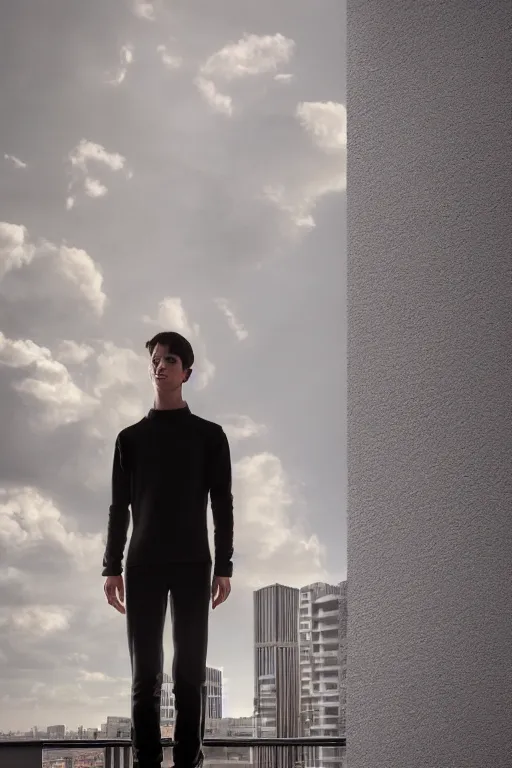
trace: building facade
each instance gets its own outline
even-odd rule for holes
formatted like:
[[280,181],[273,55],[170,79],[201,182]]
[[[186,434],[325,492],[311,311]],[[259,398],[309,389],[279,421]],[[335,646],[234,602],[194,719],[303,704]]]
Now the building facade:
[[[207,667],[206,674],[206,720],[221,720],[223,712],[223,695],[222,670],[215,668]],[[160,712],[161,718],[161,726],[166,729],[165,735],[170,735],[169,730],[173,728],[176,714],[172,679],[170,675],[164,673],[162,686]]]
[[215,668],[207,667],[207,677],[206,681],[207,691],[206,720],[221,720],[223,716],[223,693],[222,670]]
[[[341,736],[345,734],[346,688],[346,660],[347,597],[346,582],[334,585],[319,582],[303,587],[300,592],[299,626],[300,648],[300,700],[301,734],[310,737]],[[343,763],[343,751],[333,748],[313,749],[306,760],[310,768],[341,767]]]
[[131,737],[131,718],[123,717],[116,717],[108,716],[105,728],[105,737],[108,739],[125,739]]
[[[299,635],[298,631],[299,589],[276,584],[255,591],[254,597],[255,690],[254,695],[255,735],[260,738],[277,737],[295,737],[299,735],[300,714],[299,709],[300,694],[299,677]],[[277,763],[278,768],[296,762],[291,750],[286,750],[276,756],[271,749],[262,747],[255,750],[255,761],[260,768]]]

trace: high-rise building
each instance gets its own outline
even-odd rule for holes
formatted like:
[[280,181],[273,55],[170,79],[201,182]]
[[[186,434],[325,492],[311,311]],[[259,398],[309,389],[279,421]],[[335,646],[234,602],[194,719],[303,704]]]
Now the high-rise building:
[[106,739],[123,739],[130,738],[131,734],[131,718],[123,717],[116,717],[108,716],[106,726]]
[[[222,676],[222,670],[210,667],[207,667],[206,673],[206,720],[212,719],[221,720],[223,711],[222,700],[223,695]],[[163,678],[160,711],[161,719],[161,725],[165,727],[173,727],[175,720],[175,701],[173,691],[173,682],[170,675],[164,674]]]
[[174,724],[175,716],[175,710],[172,678],[164,672],[161,692],[160,713],[160,718],[161,726],[170,726]]
[[[298,631],[299,589],[276,584],[257,590],[254,595],[255,691],[254,699],[256,736],[261,738],[270,737],[295,737],[299,735],[299,702],[300,698],[299,675],[299,636]],[[259,768],[277,763],[278,768],[293,764],[295,759],[291,749],[275,756],[270,748],[257,748],[255,756]]]
[[52,726],[48,726],[47,731],[47,736],[49,740],[56,740],[65,739],[66,729],[65,725],[54,725]]
[[[300,592],[299,626],[300,640],[300,668],[301,690],[300,696],[301,728],[303,736],[319,737],[340,736],[345,734],[346,684],[346,636],[347,608],[346,581],[336,585],[315,583],[302,588]],[[313,750],[307,761],[309,768],[326,767],[341,768],[343,761],[342,750],[333,748]]]
[[222,670],[210,667],[207,667],[207,677],[206,681],[207,691],[206,720],[220,720],[223,716],[223,693]]

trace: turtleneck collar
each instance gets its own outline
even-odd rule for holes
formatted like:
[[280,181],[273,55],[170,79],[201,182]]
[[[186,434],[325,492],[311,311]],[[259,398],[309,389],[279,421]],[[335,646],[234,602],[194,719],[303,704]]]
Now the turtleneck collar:
[[148,419],[157,420],[172,420],[183,419],[191,414],[190,408],[186,404],[185,407],[172,409],[157,409],[153,408],[148,412],[147,417]]

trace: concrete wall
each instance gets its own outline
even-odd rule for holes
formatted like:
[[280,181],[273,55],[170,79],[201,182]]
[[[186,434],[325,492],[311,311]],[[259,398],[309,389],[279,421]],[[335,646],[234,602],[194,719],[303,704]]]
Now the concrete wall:
[[348,291],[348,450],[349,460],[347,754],[349,768],[508,768],[512,767],[512,433],[511,148],[511,1],[482,1],[348,0],[348,220],[349,242]]

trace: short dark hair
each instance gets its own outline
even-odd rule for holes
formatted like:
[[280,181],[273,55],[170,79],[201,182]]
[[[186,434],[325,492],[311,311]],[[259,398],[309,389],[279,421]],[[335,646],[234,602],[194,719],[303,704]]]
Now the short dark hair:
[[184,370],[190,369],[193,365],[194,361],[194,355],[192,347],[188,340],[178,333],[173,331],[167,331],[156,334],[153,338],[146,342],[145,346],[151,356],[156,346],[159,344],[168,348],[170,354],[174,354],[180,358]]

